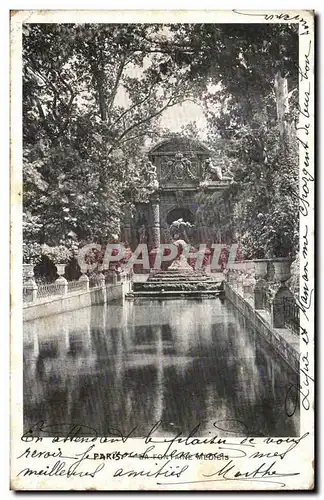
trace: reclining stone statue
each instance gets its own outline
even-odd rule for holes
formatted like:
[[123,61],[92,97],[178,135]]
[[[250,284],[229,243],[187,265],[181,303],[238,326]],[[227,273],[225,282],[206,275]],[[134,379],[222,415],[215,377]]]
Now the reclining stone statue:
[[212,159],[208,159],[206,160],[205,161],[205,176],[204,180],[215,181],[222,180],[223,178],[222,171],[221,167],[214,165]]

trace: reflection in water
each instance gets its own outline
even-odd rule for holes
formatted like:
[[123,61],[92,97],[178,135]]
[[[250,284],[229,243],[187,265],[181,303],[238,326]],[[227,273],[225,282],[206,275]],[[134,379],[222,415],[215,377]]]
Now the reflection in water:
[[[299,417],[298,409],[293,417],[286,417],[285,400],[289,384],[297,382],[297,376],[261,337],[253,331],[244,318],[226,301],[211,299],[200,301],[187,300],[169,301],[156,301],[100,306],[26,323],[24,329],[24,417],[25,429],[42,419],[49,425],[70,422],[94,427],[100,435],[108,435],[113,427],[125,433],[138,426],[132,437],[145,435],[156,421],[163,421],[155,435],[174,435],[181,431],[185,435],[199,423],[198,435],[219,434],[262,436],[299,436]],[[218,421],[218,430],[212,425]]]

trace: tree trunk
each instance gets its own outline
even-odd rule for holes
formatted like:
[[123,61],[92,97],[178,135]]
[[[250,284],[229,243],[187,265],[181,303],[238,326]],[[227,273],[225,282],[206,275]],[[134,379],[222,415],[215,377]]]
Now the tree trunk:
[[104,80],[105,80],[103,71],[92,65],[92,69],[95,81],[95,83],[98,95],[98,102],[100,114],[102,121],[106,121],[107,115],[107,108],[105,95],[104,88]]
[[98,81],[98,93],[99,103],[100,113],[102,121],[106,121],[107,116],[106,109],[106,105],[104,93],[103,88],[101,81]]
[[279,71],[275,76],[275,80],[274,87],[276,100],[277,116],[279,128],[280,133],[282,137],[285,135],[288,130],[286,117],[285,115],[289,113],[288,87],[287,78],[283,78]]

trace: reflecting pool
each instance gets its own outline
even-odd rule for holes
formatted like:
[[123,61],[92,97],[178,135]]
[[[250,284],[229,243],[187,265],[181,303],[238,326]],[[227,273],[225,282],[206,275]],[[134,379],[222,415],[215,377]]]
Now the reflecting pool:
[[[42,419],[48,425],[59,425],[65,423],[81,424],[95,429],[100,436],[112,434],[112,429],[120,429],[125,435],[133,429],[132,437],[145,436],[156,422],[161,422],[154,436],[187,435],[199,424],[195,436],[208,436],[209,432],[220,435],[245,436],[299,436],[299,412],[297,408],[293,416],[288,417],[285,410],[290,384],[297,384],[297,376],[285,362],[247,322],[228,301],[219,299],[129,302],[93,307],[29,322],[24,325],[24,430]],[[61,430],[53,431],[51,435],[62,435]]]

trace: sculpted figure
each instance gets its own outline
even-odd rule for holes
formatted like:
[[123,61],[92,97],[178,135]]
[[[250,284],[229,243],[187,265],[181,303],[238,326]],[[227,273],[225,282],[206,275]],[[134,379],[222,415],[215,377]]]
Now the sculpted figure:
[[182,167],[183,173],[183,175],[188,177],[193,180],[197,179],[195,174],[192,170],[192,164],[190,160],[181,153],[177,153],[176,157],[179,163]]
[[147,165],[147,177],[148,187],[153,187],[151,188],[157,189],[159,184],[158,183],[157,171],[156,167],[153,163],[149,161]]
[[146,243],[147,241],[147,234],[145,225],[143,223],[138,230],[138,235],[139,243]]
[[222,170],[219,166],[215,166],[212,160],[213,159],[208,159],[206,160],[205,161],[205,180],[209,180],[214,181],[222,180],[223,176],[222,174]]
[[182,239],[188,242],[189,240],[187,233],[187,231],[191,229],[193,226],[190,222],[186,222],[181,218],[171,223],[170,228],[170,233],[172,238],[175,239]]

